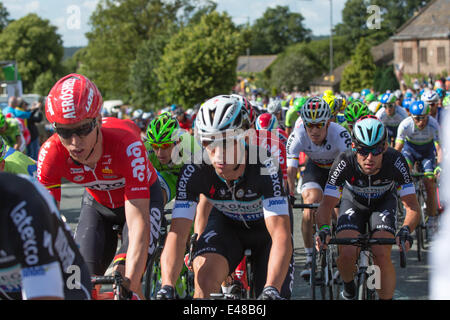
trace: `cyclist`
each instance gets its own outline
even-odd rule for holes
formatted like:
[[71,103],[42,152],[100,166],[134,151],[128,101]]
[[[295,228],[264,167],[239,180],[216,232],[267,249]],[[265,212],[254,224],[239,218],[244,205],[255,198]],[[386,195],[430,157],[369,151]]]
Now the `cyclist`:
[[267,112],[274,115],[278,123],[278,126],[280,130],[285,130],[284,123],[282,117],[282,108],[281,101],[278,99],[274,99],[268,104],[267,108]]
[[292,107],[287,111],[286,116],[285,122],[286,132],[289,136],[290,135],[300,114],[300,111],[307,99],[306,97],[300,97],[295,99]]
[[351,135],[354,123],[360,118],[363,116],[367,115],[372,114],[370,110],[368,109],[367,105],[362,102],[358,100],[353,100],[347,107],[344,112],[344,117],[346,121],[343,123],[341,125],[348,130]]
[[[350,147],[351,143],[351,138],[348,132],[341,126],[331,121],[331,110],[327,103],[322,99],[318,97],[314,97],[307,100],[301,110],[301,117],[302,123],[295,128],[293,132],[289,137],[287,145],[287,151],[288,181],[291,199],[294,197],[295,180],[297,175],[298,159],[299,152],[304,152],[308,157],[302,181],[301,190],[302,199],[305,204],[318,203],[321,201],[326,181],[328,177],[330,167],[337,155]],[[315,211],[310,209],[303,210],[302,229],[302,233],[306,254],[306,265],[300,275],[306,279],[310,276],[310,272],[313,250],[313,222],[312,215]]]
[[[194,217],[199,194],[204,194],[214,206],[209,217],[207,226],[199,240],[194,258],[195,288],[195,298],[208,298],[211,292],[219,292],[221,283],[241,261],[244,255],[244,250],[250,248],[255,262],[255,292],[262,299],[274,299],[289,298],[292,279],[292,263],[293,253],[289,205],[282,185],[281,170],[273,165],[274,161],[267,153],[268,158],[250,163],[250,145],[246,145],[243,139],[244,131],[240,130],[247,119],[247,112],[240,101],[230,96],[219,96],[210,99],[201,106],[196,121],[196,132],[207,152],[209,164],[193,165],[184,165],[177,186],[177,195],[172,215],[172,223],[161,258],[162,276],[162,288],[159,293],[160,298],[173,298],[173,288],[181,269],[185,246],[191,224]],[[252,151],[258,153],[259,147]]]
[[[358,120],[355,124],[352,134],[352,148],[340,154],[333,163],[324,193],[324,197],[317,212],[317,219],[320,230],[316,245],[321,246],[329,241],[331,213],[340,200],[339,216],[336,230],[338,238],[354,238],[366,233],[366,225],[369,224],[371,236],[375,238],[393,238],[396,231],[396,214],[397,208],[396,187],[406,211],[406,216],[403,225],[397,234],[398,240],[408,240],[404,246],[407,251],[412,244],[411,233],[417,225],[420,217],[419,212],[419,207],[406,161],[401,153],[388,147],[387,140],[388,135],[383,123],[374,116],[368,115]],[[395,288],[395,271],[390,257],[392,246],[372,246],[374,262],[381,270],[381,287],[378,291],[379,299],[392,299]],[[340,246],[337,262],[340,275],[344,283],[344,289],[341,295],[346,299],[354,299],[356,292],[354,280],[355,268],[355,262],[358,256],[358,250],[352,246]]]
[[20,126],[17,120],[13,118],[7,118],[0,111],[0,136],[3,137],[8,145],[19,151],[23,150],[24,139],[22,134],[20,130]]
[[397,135],[398,126],[402,120],[408,117],[407,112],[401,107],[396,104],[396,98],[394,94],[390,93],[386,93],[381,97],[381,102],[383,106],[375,115],[383,124],[388,133],[388,141],[389,145],[393,147],[395,143],[395,139]]
[[25,174],[30,176],[35,177],[37,168],[35,161],[26,155],[8,146],[1,136],[0,138],[0,172],[6,172],[18,174]]
[[71,230],[61,219],[58,211],[53,200],[46,190],[35,180],[23,175],[19,175],[4,172],[0,174],[0,284],[0,299],[38,299],[42,300],[69,299],[83,300],[90,299],[91,289],[90,275],[87,267],[72,237]]
[[46,117],[57,132],[47,140],[41,148],[38,160],[38,179],[51,193],[59,205],[61,198],[61,178],[86,186],[82,201],[80,217],[74,240],[80,245],[80,250],[92,275],[103,275],[114,256],[117,246],[117,233],[112,230],[114,225],[123,226],[122,235],[122,245],[114,261],[115,269],[121,272],[126,280],[130,282],[130,289],[141,297],[141,278],[144,272],[148,255],[152,255],[156,247],[162,210],[162,194],[155,170],[148,159],[146,150],[140,138],[140,129],[130,120],[122,120],[114,118],[101,118],[102,97],[95,84],[83,75],[69,74],[58,81],[51,90],[46,100]]
[[287,133],[281,128],[279,127],[279,123],[277,119],[274,114],[268,113],[264,113],[256,118],[256,130],[265,130],[270,131],[275,133],[277,138],[286,146],[288,137]]
[[436,92],[431,90],[432,91],[427,91],[423,93],[420,100],[424,102],[425,106],[429,107],[429,114],[440,123],[441,123],[442,119],[442,115],[441,114],[443,109],[439,107],[439,96]]
[[430,108],[422,101],[416,101],[411,104],[410,109],[411,116],[402,121],[399,127],[398,134],[396,141],[395,149],[402,153],[408,163],[410,170],[413,170],[414,164],[419,162],[419,170],[423,170],[425,175],[424,182],[427,195],[426,203],[427,205],[426,214],[428,217],[428,225],[432,235],[437,228],[437,206],[436,185],[434,177],[434,172],[441,162],[440,132],[440,128],[435,118],[429,116]]

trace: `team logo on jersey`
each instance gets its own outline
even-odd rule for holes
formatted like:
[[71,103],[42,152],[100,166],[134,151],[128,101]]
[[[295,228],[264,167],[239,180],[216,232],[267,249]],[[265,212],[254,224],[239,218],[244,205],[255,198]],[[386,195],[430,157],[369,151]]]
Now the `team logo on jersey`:
[[242,198],[243,197],[245,192],[244,191],[243,189],[239,189],[236,193],[236,197],[238,198]]
[[107,174],[112,174],[113,172],[107,165],[106,167],[102,169],[102,173]]
[[70,168],[70,173],[73,174],[80,174],[84,173],[84,172],[83,168]]
[[72,179],[76,182],[79,182],[83,180],[84,180],[84,176],[82,175],[78,175],[76,176]]

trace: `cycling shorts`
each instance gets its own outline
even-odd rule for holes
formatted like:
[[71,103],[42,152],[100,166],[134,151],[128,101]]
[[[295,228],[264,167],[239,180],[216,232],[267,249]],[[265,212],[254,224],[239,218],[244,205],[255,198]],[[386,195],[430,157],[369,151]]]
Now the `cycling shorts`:
[[436,157],[434,144],[435,143],[431,142],[425,145],[417,146],[410,143],[406,141],[403,148],[401,152],[406,159],[409,165],[413,165],[414,163],[418,162],[424,172],[434,172],[436,164]]
[[362,234],[367,232],[366,227],[368,223],[370,233],[372,234],[376,231],[387,231],[395,235],[396,229],[396,222],[397,200],[396,196],[390,193],[372,204],[368,207],[356,201],[352,193],[346,188],[344,188],[340,206],[336,232],[338,233],[344,230],[355,230]]
[[[79,223],[75,235],[75,242],[79,245],[80,251],[92,275],[104,275],[116,253],[118,237],[117,231],[113,230],[113,225],[118,225],[122,230],[122,243],[117,253],[117,264],[121,264],[125,263],[125,257],[128,247],[128,227],[126,223],[125,212],[125,207],[121,207],[113,209],[105,207],[99,203],[86,190],[83,196]],[[161,222],[161,217],[163,213],[163,197],[161,187],[157,179],[150,188],[150,218],[151,226],[149,250],[149,255],[147,262],[151,260],[156,248]]]
[[302,182],[301,193],[308,189],[319,189],[323,192],[325,186],[328,179],[329,171],[331,169],[322,168],[313,163],[310,159],[308,159],[303,175]]
[[[251,249],[254,269],[255,283],[255,293],[257,297],[262,291],[267,278],[267,267],[272,243],[270,234],[267,230],[264,219],[260,219],[255,221],[247,221],[248,228],[240,221],[234,220],[227,217],[214,207],[211,211],[206,228],[198,240],[194,257],[207,253],[215,253],[224,256],[228,262],[229,271],[235,270],[242,260],[246,249]],[[294,262],[292,254],[290,266],[280,293],[282,297],[289,299],[291,295],[293,282],[293,268]],[[292,227],[292,211],[290,208],[291,225]]]
[[398,130],[398,126],[390,126],[386,125],[385,127],[387,131],[388,135],[389,142],[392,139],[396,140]]

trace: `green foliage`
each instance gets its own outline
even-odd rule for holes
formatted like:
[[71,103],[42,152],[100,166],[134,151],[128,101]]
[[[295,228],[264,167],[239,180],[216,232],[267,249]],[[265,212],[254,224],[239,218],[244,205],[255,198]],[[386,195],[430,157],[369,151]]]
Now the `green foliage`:
[[361,38],[349,65],[345,68],[342,74],[341,84],[340,91],[360,91],[365,88],[371,88],[373,84],[376,66],[375,66],[372,55],[370,51],[370,46],[365,39],[366,38]]
[[400,86],[395,75],[393,65],[389,65],[389,66],[377,68],[375,73],[374,76],[374,82],[373,87],[376,93],[377,92],[385,92],[388,90],[395,90],[400,88]]
[[62,70],[61,61],[63,54],[63,49],[61,36],[56,33],[56,27],[51,25],[48,20],[42,19],[35,14],[28,14],[28,15],[9,24],[0,35],[0,60],[16,60],[22,80],[24,92],[29,92],[33,89],[36,79],[43,73],[49,72],[55,75],[61,75]]
[[10,23],[9,17],[9,13],[4,5],[0,2],[0,34],[4,28]]
[[267,8],[262,17],[256,20],[251,28],[252,38],[251,37],[250,51],[252,55],[263,54],[276,54],[282,52],[287,46],[304,41],[310,40],[311,34],[311,30],[306,28],[303,24],[304,17],[299,13],[294,13],[290,11],[288,6],[278,6],[274,8]]
[[40,74],[36,79],[34,83],[32,92],[44,96],[48,95],[49,91],[58,80],[60,78],[59,76],[55,76],[51,70],[49,70],[45,72]]
[[158,67],[155,71],[159,80],[160,94],[162,102],[180,104],[187,108],[216,95],[229,93],[236,80],[236,73],[237,59],[242,50],[244,44],[243,35],[236,27],[228,15],[214,12],[203,16],[198,24],[188,26],[172,37],[166,47]]

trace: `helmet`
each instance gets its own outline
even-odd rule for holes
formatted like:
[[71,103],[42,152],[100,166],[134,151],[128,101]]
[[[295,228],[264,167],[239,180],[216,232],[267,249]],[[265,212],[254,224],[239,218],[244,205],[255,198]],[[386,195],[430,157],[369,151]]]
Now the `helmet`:
[[242,105],[244,113],[244,117],[246,122],[249,127],[251,126],[255,123],[256,119],[256,113],[253,106],[252,105],[249,101],[249,100],[242,96],[237,94],[232,94],[231,97],[237,99]]
[[256,129],[259,130],[265,130],[270,131],[276,129],[278,126],[278,122],[276,118],[273,114],[269,113],[265,113],[258,116],[258,117],[256,121]]
[[358,100],[355,100],[346,108],[344,112],[344,116],[347,122],[355,122],[360,118],[365,115],[371,114],[370,113],[370,111],[366,105]]
[[337,114],[339,112],[345,110],[347,103],[344,97],[340,97],[340,96],[335,98],[335,108]]
[[322,99],[326,101],[330,108],[331,112],[332,116],[333,115],[337,114],[338,110],[335,105],[335,96],[323,96]]
[[398,89],[394,91],[394,96],[397,98],[395,99],[399,99],[401,98],[403,94],[401,90],[399,89]]
[[408,89],[405,94],[405,98],[413,98],[413,93]]
[[103,102],[101,94],[95,84],[86,77],[79,74],[69,74],[58,81],[50,91],[46,101],[46,106],[45,111],[47,119],[51,123],[72,124],[88,118],[96,118],[100,113],[101,107]]
[[421,100],[427,104],[429,103],[438,102],[439,100],[439,95],[434,91],[426,91],[428,92],[424,92],[421,97]]
[[357,99],[356,100],[360,99],[361,96],[359,92],[353,92],[352,95],[353,99]]
[[437,87],[436,92],[438,95],[441,100],[444,96],[445,94],[445,92],[442,88],[438,88]]
[[411,115],[417,116],[426,115],[429,113],[430,109],[430,107],[424,103],[425,102],[418,100],[420,101],[416,101],[412,102],[409,108]]
[[376,100],[376,98],[374,94],[372,93],[368,93],[370,94],[365,95],[364,99],[366,103],[369,103]]
[[312,97],[307,100],[303,106],[301,110],[301,117],[304,122],[311,123],[318,123],[324,121],[328,121],[331,117],[331,109],[326,101],[319,97]]
[[0,135],[0,161],[4,161],[3,160],[6,154],[7,150],[7,145],[3,138]]
[[164,112],[156,118],[151,121],[147,128],[147,132],[146,132],[149,143],[155,143],[159,144],[164,143],[169,143],[173,142],[172,137],[173,139],[173,134],[179,127],[178,121],[168,112]]
[[369,94],[371,93],[370,89],[363,89],[360,94],[363,98],[364,97]]
[[144,113],[142,109],[138,109],[134,111],[132,115],[133,119],[140,119],[142,117],[143,113]]
[[324,96],[333,96],[333,91],[331,90],[325,90],[324,92]]
[[382,105],[381,102],[377,101],[372,101],[374,102],[369,103],[368,107],[370,111],[374,114],[376,114],[379,109],[380,109]]
[[446,108],[450,107],[450,95],[447,95],[443,100],[442,105],[445,109]]
[[360,118],[355,124],[353,128],[352,135],[352,139],[356,146],[369,147],[375,147],[381,144],[386,142],[387,136],[387,131],[384,126],[382,122],[376,117],[372,115],[367,115]]
[[402,102],[403,109],[404,107],[407,110],[409,110],[411,103],[412,105],[413,99],[411,98],[405,98]]
[[227,132],[234,131],[241,128],[245,123],[247,112],[244,110],[243,105],[238,99],[229,95],[219,95],[208,100],[203,104],[199,110],[196,120],[195,127],[199,136],[201,141],[212,140],[214,135]]
[[276,114],[282,110],[282,108],[280,100],[276,99],[270,102],[267,108],[267,111],[272,114]]
[[390,93],[386,93],[382,95],[380,102],[383,104],[391,104],[395,102],[396,100],[396,96],[394,94]]
[[295,111],[300,112],[300,111],[302,107],[305,103],[307,100],[307,98],[305,97],[299,97],[294,100],[294,102],[293,107]]
[[0,128],[3,128],[6,122],[6,118],[4,114],[0,111]]

